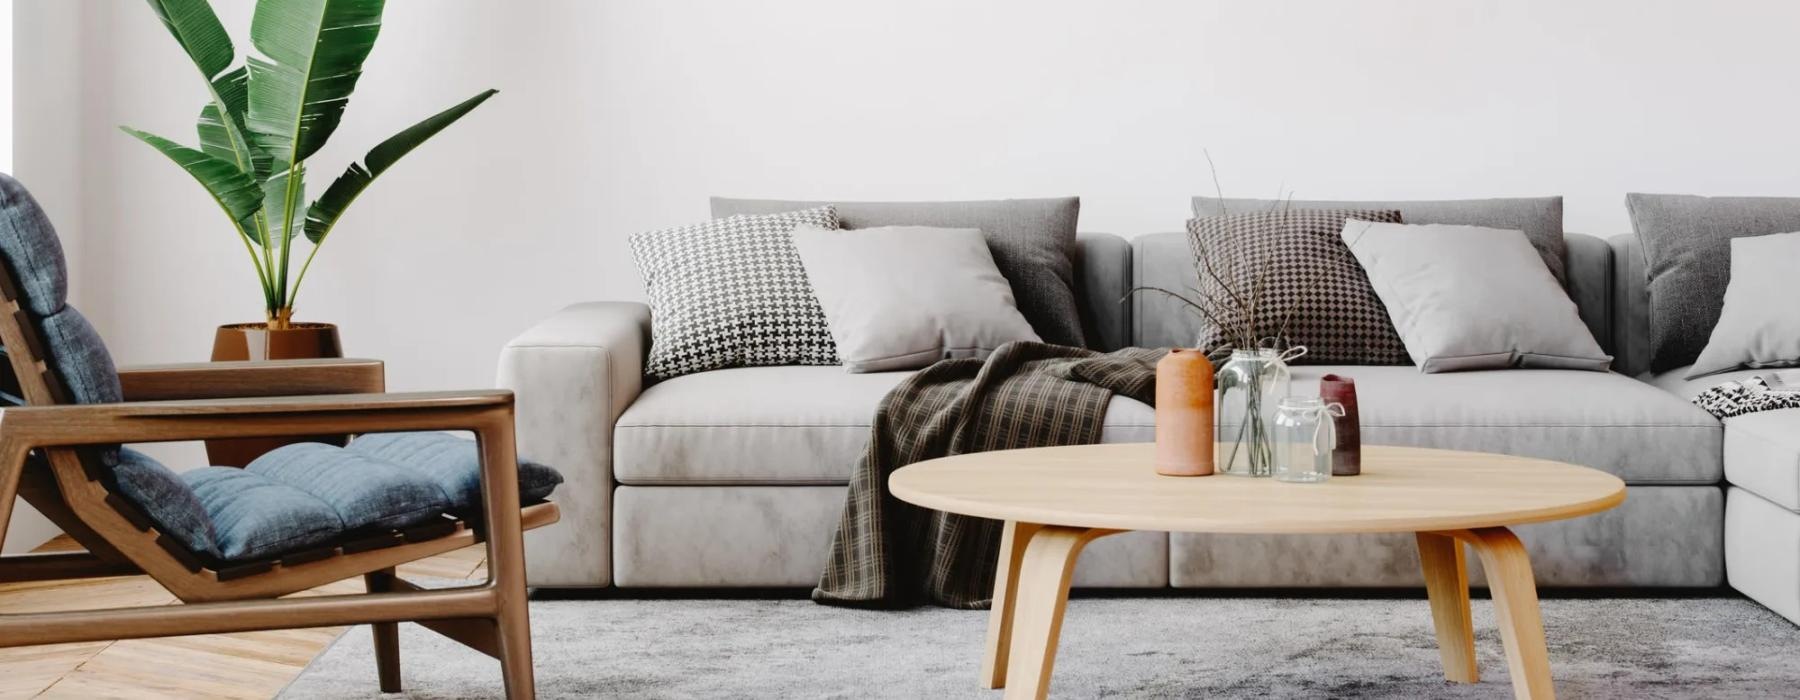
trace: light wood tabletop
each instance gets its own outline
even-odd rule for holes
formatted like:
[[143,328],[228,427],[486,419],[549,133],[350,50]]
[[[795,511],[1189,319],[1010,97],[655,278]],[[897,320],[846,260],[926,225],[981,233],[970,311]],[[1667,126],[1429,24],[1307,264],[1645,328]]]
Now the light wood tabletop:
[[1596,470],[1550,461],[1493,454],[1394,446],[1365,446],[1363,474],[1314,484],[1285,483],[1266,478],[1164,476],[1154,472],[1152,443],[1091,445],[985,452],[924,461],[899,470],[889,478],[890,490],[901,500],[938,510],[1001,520],[1125,530],[1276,534],[1410,532],[1495,527],[1570,518],[1609,509],[1623,501],[1626,487],[1619,478]]
[[1472,546],[1487,573],[1515,693],[1517,698],[1552,698],[1554,694],[1533,576],[1525,548],[1508,526],[1578,517],[1612,508],[1625,500],[1625,485],[1619,478],[1593,469],[1546,460],[1492,454],[1392,446],[1364,446],[1362,474],[1313,485],[1235,476],[1177,477],[1155,474],[1152,444],[1109,444],[985,452],[924,461],[899,469],[889,477],[889,490],[900,500],[936,510],[1005,521],[982,674],[984,687],[1005,688],[1007,697],[1046,697],[1074,565],[1087,541],[1129,530],[1266,534],[1415,532],[1446,678],[1467,684],[1478,680],[1463,543]]

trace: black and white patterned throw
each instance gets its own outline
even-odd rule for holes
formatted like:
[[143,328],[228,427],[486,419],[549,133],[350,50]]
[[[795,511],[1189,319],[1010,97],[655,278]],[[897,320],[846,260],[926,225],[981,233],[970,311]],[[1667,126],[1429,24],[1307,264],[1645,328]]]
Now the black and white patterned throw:
[[1706,390],[1696,396],[1691,402],[1721,420],[1732,417],[1751,413],[1800,407],[1800,392],[1771,390],[1764,376],[1758,375],[1739,381],[1727,381]]
[[836,230],[839,222],[831,206],[775,214],[734,216],[694,225],[635,234],[628,241],[643,279],[652,313],[652,345],[644,372],[657,380],[726,367],[781,365],[835,365],[839,363],[829,327],[791,238],[791,230],[803,223]]

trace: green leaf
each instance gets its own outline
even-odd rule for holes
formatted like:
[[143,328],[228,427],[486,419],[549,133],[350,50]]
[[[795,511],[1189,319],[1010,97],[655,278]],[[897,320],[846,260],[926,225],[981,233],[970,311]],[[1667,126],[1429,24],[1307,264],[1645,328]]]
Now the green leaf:
[[[232,42],[207,0],[148,0],[150,6],[208,82],[213,102],[201,112],[198,127],[201,150],[214,157],[235,163],[241,171],[249,173],[266,173],[266,156],[260,156],[248,142],[244,123],[247,99],[247,68],[227,70],[237,57]],[[229,122],[221,117],[221,113],[232,117]]]
[[[245,121],[248,87],[248,69],[240,66],[212,81],[212,92],[216,101],[202,108],[197,125],[197,129],[201,150],[217,158],[249,165],[240,169],[259,177],[266,177],[269,172],[272,160],[269,155],[246,139],[247,128]],[[233,120],[229,123],[221,118],[220,111],[221,104]]]
[[229,36],[207,0],[148,0],[149,4],[173,36],[209,81],[226,70],[235,59],[236,54]]
[[[288,240],[302,231],[306,220],[306,210],[297,203],[304,202],[304,174],[294,176],[298,171],[289,170],[273,175],[262,183],[263,199],[262,211],[267,222],[272,246],[279,248]],[[291,175],[295,178],[292,200],[296,204],[292,219],[285,228],[281,223],[284,209],[289,199],[287,189]]]
[[251,42],[268,60],[252,56],[248,60],[250,78],[246,121],[256,144],[273,156],[278,170],[315,154],[335,130],[379,32],[384,0],[260,0],[252,19]]
[[461,103],[425,119],[385,140],[370,150],[365,157],[365,164],[352,163],[308,209],[305,225],[305,235],[315,244],[321,243],[343,212],[369,184],[402,157],[474,109],[498,91],[489,89]]
[[145,142],[163,153],[201,183],[233,220],[242,220],[256,212],[262,205],[262,191],[254,180],[239,170],[234,163],[211,156],[201,151],[183,146],[162,137],[125,127],[119,127],[125,132]]

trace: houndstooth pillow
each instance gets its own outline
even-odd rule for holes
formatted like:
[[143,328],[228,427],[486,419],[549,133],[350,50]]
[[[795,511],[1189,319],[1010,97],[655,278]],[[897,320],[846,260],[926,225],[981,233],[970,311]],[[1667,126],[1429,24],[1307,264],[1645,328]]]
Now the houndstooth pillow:
[[1190,243],[1199,269],[1202,297],[1222,302],[1211,304],[1214,318],[1203,319],[1200,347],[1210,351],[1233,343],[1239,335],[1219,325],[1234,327],[1245,321],[1230,292],[1246,300],[1257,299],[1252,321],[1258,341],[1275,336],[1283,347],[1305,346],[1308,352],[1296,360],[1296,364],[1408,364],[1411,360],[1386,311],[1342,237],[1347,219],[1401,223],[1399,211],[1351,210],[1290,210],[1199,218],[1188,221]]
[[802,223],[835,230],[839,222],[831,206],[784,213],[734,216],[694,225],[635,234],[628,241],[643,279],[652,313],[652,343],[645,371],[650,377],[665,379],[696,372],[738,366],[795,365],[835,365],[839,363],[829,328],[789,232]]

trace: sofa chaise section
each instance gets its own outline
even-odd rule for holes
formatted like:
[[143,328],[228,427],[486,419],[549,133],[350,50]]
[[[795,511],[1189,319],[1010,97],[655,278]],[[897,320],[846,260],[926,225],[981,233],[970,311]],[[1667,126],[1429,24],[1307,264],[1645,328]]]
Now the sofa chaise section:
[[[1791,408],[1739,415],[1722,420],[1724,477],[1728,484],[1724,517],[1725,560],[1730,586],[1800,625],[1800,409]],[[1648,381],[1684,401],[1722,382],[1742,380],[1771,370],[1744,370],[1686,380],[1687,367],[1652,376]]]

